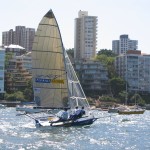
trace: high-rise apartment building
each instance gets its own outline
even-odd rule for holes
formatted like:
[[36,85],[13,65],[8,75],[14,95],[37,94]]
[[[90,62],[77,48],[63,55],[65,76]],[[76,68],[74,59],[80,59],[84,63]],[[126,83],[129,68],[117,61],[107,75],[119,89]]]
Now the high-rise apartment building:
[[112,51],[116,54],[120,55],[121,54],[127,54],[125,53],[129,50],[137,50],[138,48],[138,41],[136,40],[130,40],[128,36],[129,35],[120,35],[120,39],[118,40],[113,40],[112,43]]
[[25,26],[16,26],[15,29],[15,44],[17,45],[21,45],[19,46],[25,47]]
[[119,76],[123,78],[127,81],[129,86],[128,89],[129,92],[146,92],[150,93],[150,55],[143,55],[142,56],[141,51],[137,51],[131,50],[133,51],[128,51],[126,55],[120,55],[116,58],[115,65],[116,70]]
[[10,31],[6,31],[2,33],[2,45],[7,45],[7,46],[13,43],[15,43],[15,31],[14,33],[13,29],[8,30]]
[[4,46],[5,45],[9,45],[9,41],[8,38],[9,36],[8,35],[9,31],[4,31],[6,32],[2,32],[2,45]]
[[23,47],[28,51],[31,51],[32,49],[32,45],[35,33],[35,29],[31,28],[27,28],[24,26],[17,26],[16,25],[15,30],[14,32],[13,29],[12,29],[8,31],[3,32],[2,35],[2,45],[7,46],[11,45],[9,44],[14,44],[19,45]]
[[24,46],[26,50],[31,51],[32,49],[32,45],[35,33],[35,29],[31,28],[26,28],[25,31],[25,46]]
[[81,11],[81,9],[78,13],[78,18],[75,19],[75,33],[74,50],[74,55],[75,59],[89,59],[95,57],[96,53],[97,39],[97,22],[98,20],[96,16],[88,16],[88,12],[86,11]]

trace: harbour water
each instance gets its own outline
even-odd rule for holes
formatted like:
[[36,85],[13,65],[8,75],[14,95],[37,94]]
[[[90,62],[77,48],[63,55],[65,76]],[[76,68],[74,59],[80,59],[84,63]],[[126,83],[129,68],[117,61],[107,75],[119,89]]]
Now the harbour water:
[[90,126],[80,127],[65,127],[53,128],[53,130],[40,130],[35,128],[34,124],[34,120],[25,116],[16,116],[17,112],[16,112],[15,108],[7,108],[5,109],[0,109],[0,150],[150,150],[150,111],[145,111],[145,113],[141,115],[119,115],[117,114],[110,117],[107,116],[111,115],[104,111],[95,111],[94,114],[101,118],[94,123]]

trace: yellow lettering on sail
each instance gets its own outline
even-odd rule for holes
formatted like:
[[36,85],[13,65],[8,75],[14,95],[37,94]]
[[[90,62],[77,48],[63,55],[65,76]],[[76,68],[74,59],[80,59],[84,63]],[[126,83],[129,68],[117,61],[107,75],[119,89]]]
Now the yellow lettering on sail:
[[52,83],[57,84],[64,84],[64,80],[56,79],[58,80],[54,79],[56,80],[52,80]]

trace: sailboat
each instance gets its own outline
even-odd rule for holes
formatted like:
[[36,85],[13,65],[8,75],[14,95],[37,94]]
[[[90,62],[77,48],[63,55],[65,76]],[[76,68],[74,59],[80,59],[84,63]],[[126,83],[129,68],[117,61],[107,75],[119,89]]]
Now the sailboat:
[[124,115],[129,114],[127,115],[132,114],[143,114],[145,111],[145,109],[144,109],[137,104],[136,101],[136,94],[135,97],[135,105],[133,106],[128,106],[127,109],[121,110],[118,111],[119,114]]
[[[44,16],[39,24],[39,25],[34,38],[32,53],[32,75],[34,94],[34,99],[38,106],[55,110],[56,109],[62,109],[65,107],[71,109],[69,110],[75,109],[76,106],[80,107],[84,106],[85,109],[88,115],[82,118],[80,118],[74,121],[70,120],[62,122],[53,123],[53,126],[65,126],[88,125],[93,123],[96,119],[93,115],[89,115],[90,106],[87,100],[76,74],[68,56],[63,45],[63,44],[58,24],[52,10],[49,10]],[[51,116],[35,118],[36,127],[41,127],[50,126],[52,122],[56,121],[59,118],[55,115],[49,115]]]

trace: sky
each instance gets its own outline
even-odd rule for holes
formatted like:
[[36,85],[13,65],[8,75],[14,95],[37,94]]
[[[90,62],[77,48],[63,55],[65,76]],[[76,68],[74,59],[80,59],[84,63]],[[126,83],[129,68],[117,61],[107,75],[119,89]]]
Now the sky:
[[150,44],[149,46],[150,40],[150,0],[1,0],[0,7],[0,46],[2,42],[2,32],[7,31],[11,29],[15,30],[15,26],[19,25],[37,29],[39,23],[44,15],[51,9],[52,9],[58,23],[62,37],[63,43],[66,49],[73,48],[74,46],[74,21],[78,16],[79,10],[84,11],[88,11],[89,16],[98,16],[97,46],[97,52],[101,49],[112,49],[112,40],[119,40],[119,36],[123,34],[128,34],[131,40],[138,40],[138,50],[140,50],[144,53],[150,54]]

